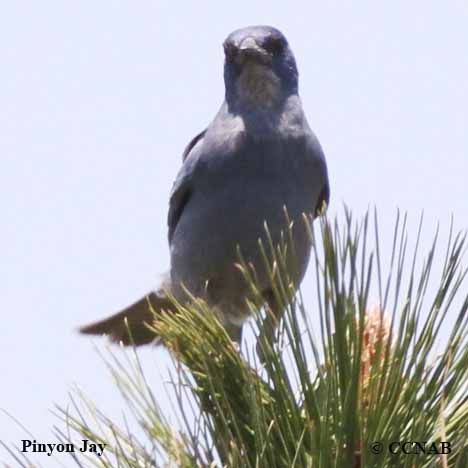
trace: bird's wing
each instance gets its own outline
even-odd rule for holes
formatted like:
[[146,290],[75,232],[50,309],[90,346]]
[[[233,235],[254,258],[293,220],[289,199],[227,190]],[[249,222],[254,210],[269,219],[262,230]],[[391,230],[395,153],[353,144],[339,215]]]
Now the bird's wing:
[[330,187],[328,175],[328,170],[324,153],[320,144],[314,133],[309,128],[309,134],[307,140],[307,152],[311,155],[314,162],[315,183],[321,184],[320,190],[315,208],[314,216],[316,217],[322,215],[326,210],[329,204],[330,196]]
[[183,161],[183,165],[173,185],[170,197],[168,216],[168,235],[169,243],[171,243],[175,229],[183,211],[191,195],[193,188],[192,181],[193,173],[195,169],[197,158],[191,158],[189,157],[192,151],[199,142],[201,142],[206,132],[206,129],[194,137],[189,143],[185,149],[182,156]]
[[194,137],[189,143],[186,147],[182,155],[182,161],[185,161],[189,155],[192,150],[199,141],[201,141],[205,134],[207,130],[208,129],[205,129]]
[[315,216],[319,216],[325,212],[328,206],[330,198],[330,189],[329,185],[328,176],[319,195],[315,211]]

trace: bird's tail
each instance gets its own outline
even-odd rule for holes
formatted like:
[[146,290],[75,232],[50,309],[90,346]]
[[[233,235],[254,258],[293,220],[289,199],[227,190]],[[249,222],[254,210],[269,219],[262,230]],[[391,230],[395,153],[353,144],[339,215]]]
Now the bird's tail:
[[149,329],[148,325],[151,325],[157,315],[163,312],[175,312],[175,306],[167,296],[161,291],[156,292],[152,292],[120,312],[104,319],[79,328],[79,331],[84,334],[99,335],[107,335],[112,342],[120,342],[126,346],[133,344],[137,346],[157,342],[157,337],[153,331]]

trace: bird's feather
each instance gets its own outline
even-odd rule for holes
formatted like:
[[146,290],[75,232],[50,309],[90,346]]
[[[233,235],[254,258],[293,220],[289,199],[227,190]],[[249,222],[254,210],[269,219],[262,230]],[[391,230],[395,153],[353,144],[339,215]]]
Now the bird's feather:
[[168,237],[169,243],[171,243],[174,231],[184,209],[188,202],[192,192],[192,180],[195,167],[195,160],[189,157],[192,151],[197,145],[199,143],[201,143],[206,132],[206,128],[194,137],[189,143],[182,154],[183,164],[173,185],[170,198],[168,214]]
[[83,334],[100,335],[108,335],[110,340],[127,346],[132,344],[141,345],[150,343],[158,339],[149,327],[157,316],[163,312],[170,312],[174,311],[174,306],[168,298],[154,293],[150,293],[123,310],[107,318],[82,327],[78,330]]

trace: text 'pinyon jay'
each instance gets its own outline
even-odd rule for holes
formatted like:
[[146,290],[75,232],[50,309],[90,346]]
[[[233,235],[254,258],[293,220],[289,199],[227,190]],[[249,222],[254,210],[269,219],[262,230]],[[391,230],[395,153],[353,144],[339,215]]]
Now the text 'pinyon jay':
[[294,56],[283,34],[273,27],[254,26],[233,31],[224,42],[225,60],[224,72],[225,100],[212,123],[189,143],[183,154],[183,163],[172,189],[168,218],[168,232],[171,261],[170,270],[160,287],[123,311],[101,321],[82,327],[79,331],[89,334],[107,334],[112,341],[140,345],[152,342],[157,338],[147,326],[159,311],[174,311],[174,306],[168,298],[168,293],[184,304],[188,301],[188,294],[204,299],[236,341],[240,342],[242,327],[250,312],[247,302],[250,289],[244,277],[235,265],[238,261],[238,246],[244,259],[255,268],[257,284],[266,302],[274,309],[271,286],[258,245],[259,238],[265,240],[265,221],[274,244],[279,242],[286,225],[284,206],[293,225],[292,232],[296,255],[295,268],[290,275],[295,286],[299,285],[306,270],[311,247],[304,219],[304,213],[311,223],[329,201],[329,188],[326,163],[320,144],[308,125],[298,93],[298,73]]

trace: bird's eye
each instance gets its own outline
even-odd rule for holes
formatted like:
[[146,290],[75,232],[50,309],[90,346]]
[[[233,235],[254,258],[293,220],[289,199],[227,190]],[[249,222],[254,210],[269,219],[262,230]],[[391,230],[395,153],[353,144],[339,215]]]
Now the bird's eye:
[[275,36],[268,36],[265,40],[263,44],[263,47],[269,52],[273,54],[280,54],[283,50],[285,46],[285,42],[283,38]]
[[230,42],[225,42],[223,45],[226,61],[231,62],[234,60],[237,53],[237,48]]

